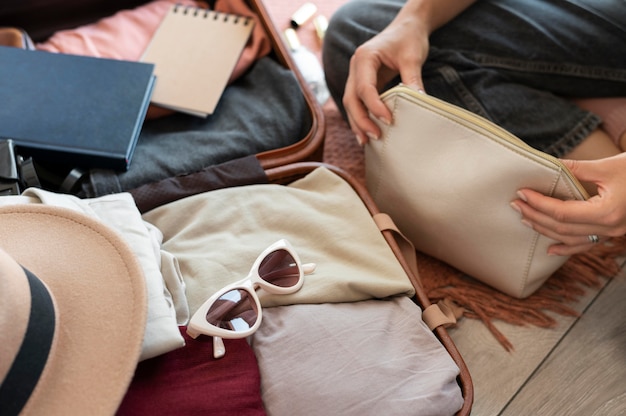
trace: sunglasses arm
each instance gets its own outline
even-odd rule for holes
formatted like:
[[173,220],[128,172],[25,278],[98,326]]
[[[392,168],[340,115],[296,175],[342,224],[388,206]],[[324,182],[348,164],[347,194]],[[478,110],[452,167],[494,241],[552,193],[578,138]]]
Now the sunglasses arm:
[[217,359],[222,358],[225,354],[225,346],[222,338],[217,336],[213,336],[213,354],[215,359]]
[[302,269],[302,270],[305,275],[313,273],[315,271],[316,265],[315,263],[306,263],[301,265]]

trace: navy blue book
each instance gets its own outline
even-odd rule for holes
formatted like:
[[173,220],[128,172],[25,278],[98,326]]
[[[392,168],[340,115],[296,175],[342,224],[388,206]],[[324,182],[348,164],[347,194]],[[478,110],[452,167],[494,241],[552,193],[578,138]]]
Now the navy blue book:
[[13,139],[18,154],[38,160],[73,167],[114,169],[120,171],[128,169],[150,100],[154,84],[154,64],[26,50],[8,47],[0,47],[0,137]]

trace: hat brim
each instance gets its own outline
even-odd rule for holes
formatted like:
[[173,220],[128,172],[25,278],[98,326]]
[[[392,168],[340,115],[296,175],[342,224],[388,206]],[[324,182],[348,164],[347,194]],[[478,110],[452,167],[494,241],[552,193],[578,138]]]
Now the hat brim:
[[57,310],[57,332],[47,363],[34,391],[24,409],[24,414],[78,414],[91,415],[115,413],[130,383],[139,358],[146,324],[147,305],[145,281],[141,267],[130,249],[120,236],[102,223],[83,214],[66,209],[42,205],[31,204],[0,207],[0,246],[18,263],[29,270],[46,284],[55,299]]

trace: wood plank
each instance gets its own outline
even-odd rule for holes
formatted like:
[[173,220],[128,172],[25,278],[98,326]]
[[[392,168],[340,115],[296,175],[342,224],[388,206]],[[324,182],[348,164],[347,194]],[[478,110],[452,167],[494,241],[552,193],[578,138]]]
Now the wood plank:
[[518,415],[522,414],[543,415],[622,415],[626,414],[626,338],[626,277],[616,277],[607,284],[598,297],[573,327],[507,408],[503,415]]
[[[548,329],[526,326],[516,326],[501,322],[495,323],[499,330],[511,341],[515,348],[514,352],[507,352],[480,321],[471,319],[462,319],[456,328],[450,329],[450,334],[468,366],[474,384],[475,394],[472,416],[499,415],[542,363],[546,357],[566,334],[578,318],[554,315],[559,325],[555,328]],[[580,313],[593,301],[599,289],[589,289],[584,297],[572,307]],[[534,413],[523,412],[516,415]]]

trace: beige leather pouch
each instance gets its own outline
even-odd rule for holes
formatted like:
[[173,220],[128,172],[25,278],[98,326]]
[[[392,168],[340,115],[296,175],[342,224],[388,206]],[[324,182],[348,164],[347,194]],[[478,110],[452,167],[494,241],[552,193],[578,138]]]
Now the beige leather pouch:
[[389,214],[402,233],[412,241],[416,248],[505,293],[518,298],[527,297],[540,287],[550,275],[566,262],[567,257],[547,255],[547,247],[555,242],[523,225],[520,216],[510,205],[520,188],[530,188],[561,199],[584,199],[589,197],[581,185],[558,159],[534,149],[495,124],[470,112],[399,84],[380,96],[393,113],[393,125],[380,124],[383,133],[380,140],[370,140],[365,148],[366,180],[367,187],[381,211]]

